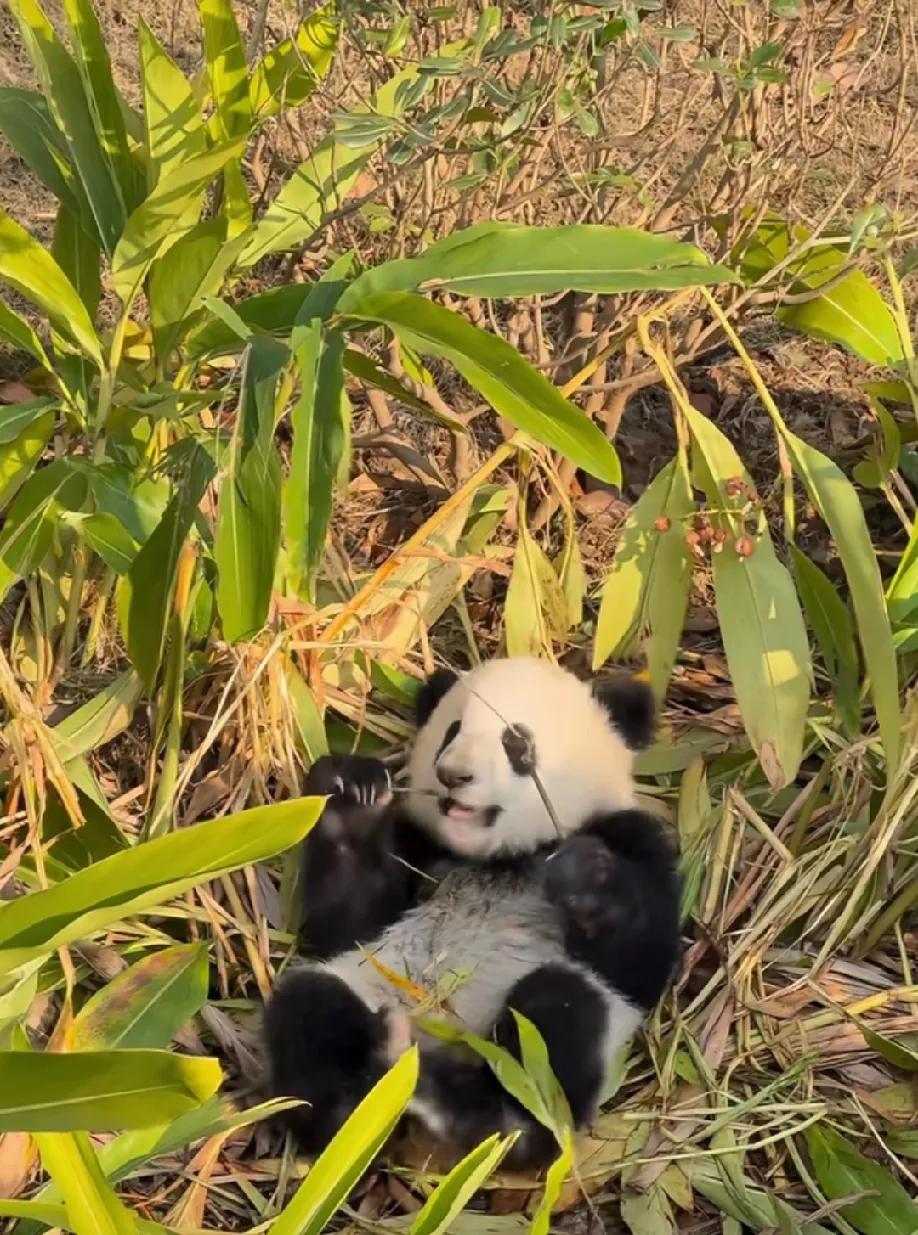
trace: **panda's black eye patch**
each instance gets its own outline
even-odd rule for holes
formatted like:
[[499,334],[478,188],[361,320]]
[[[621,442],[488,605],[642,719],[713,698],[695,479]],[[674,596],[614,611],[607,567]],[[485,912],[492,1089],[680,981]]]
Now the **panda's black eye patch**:
[[532,733],[529,729],[519,723],[505,728],[502,734],[502,744],[513,771],[519,776],[530,776],[536,769],[536,755]]
[[456,719],[447,727],[442,741],[437,750],[434,761],[436,761],[447,747],[451,744],[458,734],[460,729],[460,722]]

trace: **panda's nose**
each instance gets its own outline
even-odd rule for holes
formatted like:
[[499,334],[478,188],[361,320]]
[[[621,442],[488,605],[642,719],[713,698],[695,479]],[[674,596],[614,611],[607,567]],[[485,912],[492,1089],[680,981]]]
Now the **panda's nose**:
[[436,767],[436,775],[441,784],[446,788],[451,790],[469,783],[474,779],[473,774],[463,772],[440,765]]

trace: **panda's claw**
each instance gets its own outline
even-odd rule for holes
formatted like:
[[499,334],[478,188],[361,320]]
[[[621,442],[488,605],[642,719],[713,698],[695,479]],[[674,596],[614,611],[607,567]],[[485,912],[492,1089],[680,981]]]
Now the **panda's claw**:
[[388,770],[382,762],[374,758],[356,755],[326,755],[317,760],[308,773],[306,785],[307,793],[328,796],[332,807],[340,811],[374,807],[380,808],[387,803],[391,796],[391,783]]

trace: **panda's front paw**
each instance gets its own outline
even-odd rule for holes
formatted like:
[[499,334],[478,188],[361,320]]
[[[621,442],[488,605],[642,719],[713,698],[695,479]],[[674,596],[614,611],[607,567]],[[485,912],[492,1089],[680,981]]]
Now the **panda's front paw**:
[[382,809],[392,800],[392,790],[391,779],[387,768],[381,761],[370,757],[355,755],[330,755],[322,757],[313,764],[307,776],[306,785],[307,794],[328,796],[332,807],[338,811],[359,808],[374,807]]
[[586,834],[569,837],[546,862],[545,889],[548,897],[576,927],[591,938],[614,926],[621,902],[616,893],[618,867],[615,856],[599,837]]

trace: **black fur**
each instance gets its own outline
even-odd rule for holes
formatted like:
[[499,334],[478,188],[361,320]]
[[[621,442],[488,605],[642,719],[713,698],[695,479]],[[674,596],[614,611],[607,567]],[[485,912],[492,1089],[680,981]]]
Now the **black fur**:
[[594,685],[594,693],[605,709],[616,728],[630,749],[636,751],[644,749],[652,742],[656,728],[656,704],[650,685],[636,678],[622,676],[605,683]]
[[546,894],[563,912],[566,928],[566,945],[571,954],[637,1006],[647,1012],[657,1003],[670,980],[678,960],[680,941],[679,918],[680,887],[675,849],[659,820],[643,811],[629,810],[596,817],[563,843],[546,864]]
[[429,719],[437,705],[457,680],[457,676],[453,671],[446,669],[439,669],[434,672],[424,683],[419,690],[415,705],[415,711],[418,727],[422,727]]
[[293,1134],[302,1150],[311,1156],[321,1151],[372,1087],[383,1076],[390,1064],[387,1058],[388,1028],[385,1016],[372,1014],[357,996],[336,976],[316,970],[299,969],[286,974],[274,991],[265,1011],[265,1034],[271,1072],[270,1083],[274,1094],[303,1100],[307,1105],[283,1113],[282,1125]]

